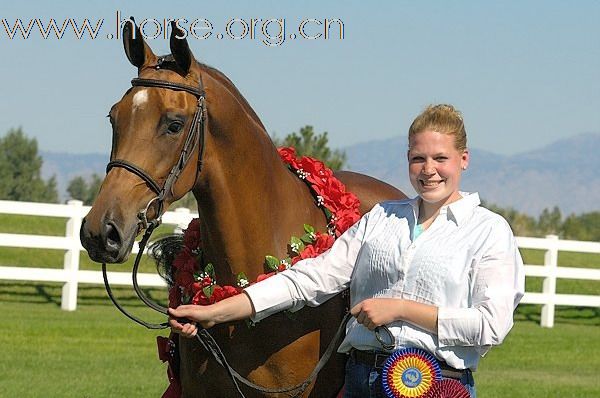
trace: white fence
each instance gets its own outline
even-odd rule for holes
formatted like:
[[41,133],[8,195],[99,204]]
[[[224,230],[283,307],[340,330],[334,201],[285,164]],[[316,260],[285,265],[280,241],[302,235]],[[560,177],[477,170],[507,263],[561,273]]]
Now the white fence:
[[[79,270],[79,255],[83,248],[80,243],[79,234],[82,219],[88,212],[90,208],[82,205],[81,201],[70,201],[65,205],[22,202],[0,201],[0,213],[68,218],[65,236],[47,236],[0,233],[0,247],[15,247],[45,249],[65,249],[63,268],[39,268],[0,266],[0,280],[63,282],[61,307],[65,310],[71,311],[76,310],[78,283],[103,284],[101,272]],[[555,305],[600,307],[600,295],[556,294],[556,278],[565,278],[591,280],[600,280],[600,263],[597,269],[589,269],[557,266],[558,252],[563,251],[594,253],[600,253],[600,243],[563,240],[559,240],[557,236],[550,235],[545,238],[516,237],[519,247],[545,250],[544,265],[525,265],[526,276],[544,277],[542,293],[527,292],[523,298],[522,303],[542,304],[541,326],[553,328]],[[163,223],[185,228],[191,219],[197,216],[185,208],[163,214]],[[139,274],[138,279],[141,286],[165,286],[164,281],[156,274]],[[109,279],[113,285],[131,285],[131,274],[126,272],[108,272]],[[137,245],[134,245],[133,253],[137,253]]]

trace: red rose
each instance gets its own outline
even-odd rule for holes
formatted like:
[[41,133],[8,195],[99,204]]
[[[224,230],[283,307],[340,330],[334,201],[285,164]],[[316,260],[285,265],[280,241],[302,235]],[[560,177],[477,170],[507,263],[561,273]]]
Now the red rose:
[[340,236],[344,232],[353,225],[360,219],[360,215],[348,210],[338,213],[339,218],[334,222],[336,229],[336,236]]
[[197,249],[200,245],[201,241],[200,236],[200,222],[198,218],[195,218],[189,223],[188,228],[184,232],[184,237],[183,235],[184,243],[185,247],[193,250]]
[[294,265],[303,258],[299,257],[301,256],[296,256],[291,259],[292,266],[293,265]]
[[207,305],[211,304],[210,299],[205,295],[203,290],[201,288],[194,296],[192,300],[192,304],[197,305]]
[[257,280],[255,281],[259,282],[272,276],[275,275],[275,272],[271,272],[266,274],[261,274],[257,276]]
[[360,205],[360,200],[354,194],[350,192],[347,192],[339,198],[339,205],[347,209],[357,209],[357,212]]
[[185,249],[178,254],[173,262],[173,267],[179,270],[192,273],[196,270],[197,264],[196,258],[192,255],[190,251]]
[[311,183],[317,185],[324,185],[327,181],[332,175],[332,171],[326,167],[324,163],[316,159],[308,157],[302,157],[300,161],[299,166],[306,172],[310,174],[305,178]]
[[177,308],[181,303],[181,297],[180,290],[178,286],[173,286],[169,291],[169,297],[168,295],[169,301],[169,307],[172,308]]
[[198,282],[194,282],[191,286],[191,290],[194,295],[199,291],[202,290],[202,285]]
[[189,272],[179,271],[176,276],[176,283],[188,291],[190,290],[192,284],[195,282],[193,274]]
[[207,276],[203,278],[202,278],[201,282],[201,286],[204,287],[210,286],[213,282],[212,278],[211,278]]
[[328,250],[332,246],[334,242],[334,238],[331,235],[318,232],[317,234],[316,232],[316,238],[314,243],[313,244],[318,255]]
[[293,168],[297,169],[299,168],[297,162],[295,148],[291,147],[283,147],[277,149],[281,159],[287,164],[293,167]]
[[299,255],[302,259],[313,258],[317,256],[318,254],[313,245],[306,245],[304,249]]

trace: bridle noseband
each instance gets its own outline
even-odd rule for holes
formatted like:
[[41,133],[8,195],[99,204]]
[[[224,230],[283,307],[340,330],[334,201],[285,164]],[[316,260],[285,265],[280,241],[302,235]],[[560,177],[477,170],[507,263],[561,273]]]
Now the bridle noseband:
[[[147,298],[139,286],[137,280],[137,273],[140,261],[147,243],[154,229],[160,226],[165,198],[173,195],[173,187],[181,173],[188,163],[196,147],[198,147],[198,161],[195,181],[201,171],[204,146],[206,112],[205,93],[200,82],[200,88],[161,80],[151,79],[134,78],[131,82],[132,86],[153,87],[187,92],[197,97],[197,106],[180,155],[177,161],[165,178],[162,186],[146,171],[133,163],[123,159],[112,160],[107,164],[106,173],[115,168],[122,168],[140,177],[157,196],[151,199],[144,208],[138,212],[138,224],[146,232],[139,244],[139,251],[136,257],[132,271],[133,287],[139,298],[149,307],[163,314],[168,315],[167,308],[163,307]],[[109,297],[115,306],[126,316],[137,323],[150,329],[163,329],[168,327],[168,323],[154,324],[146,322],[127,312],[117,301],[112,293],[107,277],[106,264],[102,263],[102,268],[104,283]],[[150,207],[155,202],[157,206],[156,216],[152,220],[148,220],[147,213]]]

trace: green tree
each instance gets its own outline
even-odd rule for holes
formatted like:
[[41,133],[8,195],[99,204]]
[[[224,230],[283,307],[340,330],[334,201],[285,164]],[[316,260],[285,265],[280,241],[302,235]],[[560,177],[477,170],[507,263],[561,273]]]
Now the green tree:
[[490,210],[503,216],[512,228],[514,234],[518,236],[534,236],[539,235],[536,230],[537,227],[535,218],[519,212],[513,208],[502,208],[493,204],[486,203],[485,201],[482,201],[482,205]]
[[283,139],[273,138],[273,141],[276,146],[291,146],[295,148],[298,155],[303,156],[310,156],[318,159],[322,161],[330,168],[334,170],[338,170],[345,166],[346,160],[346,156],[345,152],[337,150],[331,150],[328,145],[327,131],[320,134],[315,134],[313,126],[307,125],[299,129],[301,130],[298,133],[294,132],[288,135]]
[[91,176],[91,180],[89,182],[81,176],[77,176],[70,181],[67,188],[67,192],[69,193],[71,199],[75,199],[83,201],[85,205],[92,205],[99,191],[100,187],[102,183],[102,178],[95,173]]
[[26,137],[21,128],[16,129],[10,129],[6,135],[0,139],[0,199],[6,200],[48,202],[56,203],[59,199],[56,187],[56,180],[54,176],[45,182],[41,177],[41,169],[43,161],[38,152],[37,140]]
[[600,242],[600,211],[585,213],[578,216],[574,215],[568,216],[563,223],[562,228],[563,235],[565,239],[592,241]]
[[540,215],[538,219],[537,226],[537,232],[543,235],[552,234],[560,235],[562,228],[562,216],[559,208],[556,205],[552,210],[544,209]]

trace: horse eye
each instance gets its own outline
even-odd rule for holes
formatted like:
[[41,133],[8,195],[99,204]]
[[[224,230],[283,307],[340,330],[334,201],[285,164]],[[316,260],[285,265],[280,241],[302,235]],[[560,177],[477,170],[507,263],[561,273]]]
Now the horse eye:
[[171,134],[177,134],[182,131],[181,130],[183,127],[183,123],[178,121],[177,121],[170,123],[168,127],[168,133]]

